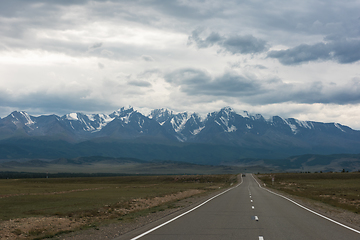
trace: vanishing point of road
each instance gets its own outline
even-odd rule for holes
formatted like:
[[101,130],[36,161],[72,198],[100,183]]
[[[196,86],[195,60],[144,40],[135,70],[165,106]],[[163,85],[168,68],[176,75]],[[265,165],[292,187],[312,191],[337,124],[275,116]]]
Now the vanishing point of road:
[[248,174],[242,178],[242,183],[210,199],[194,208],[188,209],[176,216],[169,217],[142,227],[123,235],[117,239],[165,240],[190,239],[199,240],[218,240],[220,239],[229,240],[233,239],[256,240],[326,240],[333,239],[340,240],[344,239],[349,240],[360,240],[360,228],[356,229],[342,225],[308,210],[280,196],[270,192],[259,185],[252,175]]

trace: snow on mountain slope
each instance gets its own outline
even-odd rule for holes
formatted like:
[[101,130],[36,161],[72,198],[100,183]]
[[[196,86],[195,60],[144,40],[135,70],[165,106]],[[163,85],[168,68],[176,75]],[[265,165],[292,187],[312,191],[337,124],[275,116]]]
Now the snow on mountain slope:
[[189,119],[190,117],[187,112],[183,112],[185,113],[180,113],[172,116],[170,122],[173,128],[177,133],[181,132],[184,128],[186,123]]
[[147,116],[151,119],[152,119],[156,120],[160,125],[163,125],[167,120],[173,116],[173,112],[167,109],[161,108],[163,109],[158,109],[152,110],[150,114]]
[[[72,138],[84,140],[99,137],[113,136],[119,138],[126,135],[126,139],[133,137],[147,136],[167,138],[172,141],[176,139],[181,142],[206,142],[218,135],[221,141],[236,141],[247,136],[253,136],[250,138],[255,138],[266,135],[266,142],[273,137],[265,134],[270,132],[280,139],[287,139],[285,142],[291,139],[303,139],[300,141],[309,141],[305,139],[316,139],[316,136],[321,135],[324,140],[329,138],[324,136],[349,136],[356,140],[360,132],[337,123],[328,124],[308,121],[302,121],[292,118],[284,118],[277,116],[265,120],[261,114],[251,115],[248,111],[235,112],[232,108],[228,107],[222,108],[221,110],[209,113],[206,118],[202,118],[196,113],[191,114],[186,112],[176,113],[165,108],[152,110],[150,114],[146,116],[135,110],[131,107],[126,108],[121,108],[108,115],[103,113],[99,114],[70,113],[60,117],[55,115],[34,117],[24,112],[13,112],[7,117],[0,119],[0,139],[11,137],[20,128],[22,133],[31,136],[44,136],[56,131],[56,134],[72,134]],[[112,126],[103,131],[111,122]]]
[[27,113],[23,111],[22,111],[19,113],[23,115],[23,116],[26,120],[25,125],[30,125],[35,124],[35,123]]
[[[107,124],[111,122],[115,119],[121,120],[125,125],[129,124],[131,115],[135,112],[134,109],[130,107],[131,108],[122,108],[115,111],[111,115],[103,114],[92,114],[72,113],[64,115],[61,119],[71,128],[76,131],[83,132],[81,131],[93,133],[101,131]],[[144,123],[140,119],[137,124],[141,125]]]
[[347,132],[341,128],[340,124],[336,123],[334,123],[335,127],[341,130],[343,132]]
[[178,141],[183,142],[187,141],[200,132],[204,127],[204,121],[199,115],[195,113],[189,114],[188,112],[176,113],[167,109],[155,109],[150,113],[149,118],[156,120],[169,134],[173,134],[178,140]]
[[252,117],[245,111],[241,112],[241,114],[237,114],[233,109],[229,107],[224,107],[226,108],[223,108],[219,111],[208,114],[207,119],[206,117],[206,122],[213,122],[219,126],[220,128],[221,126],[222,131],[227,133],[236,132],[238,129],[236,125],[236,116],[242,116],[240,117],[249,119]]
[[314,127],[313,123],[308,121],[302,121],[295,119],[296,123],[300,126],[304,128],[313,129]]
[[12,119],[11,121],[15,124],[23,124],[28,126],[29,125],[33,125],[35,122],[30,115],[23,111],[18,112],[14,111],[16,112],[12,112],[8,117],[8,118],[11,117]]
[[111,118],[109,115],[105,114],[92,114],[90,115],[86,115],[90,121],[95,122],[97,123],[95,128],[97,128],[92,132],[96,132],[99,131],[104,127],[110,122],[114,120],[114,118]]

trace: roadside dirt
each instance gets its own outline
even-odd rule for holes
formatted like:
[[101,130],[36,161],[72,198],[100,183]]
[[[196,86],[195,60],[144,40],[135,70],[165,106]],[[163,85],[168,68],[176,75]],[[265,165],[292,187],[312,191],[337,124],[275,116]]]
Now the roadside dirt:
[[0,223],[0,239],[31,239],[36,237],[42,234],[54,232],[67,231],[77,228],[85,224],[87,220],[75,221],[68,218],[50,217],[32,217],[30,218],[14,219]]
[[122,222],[111,224],[97,228],[93,228],[81,231],[61,235],[53,239],[64,240],[88,240],[109,239],[113,239],[133,230],[165,217],[171,214],[175,214],[185,208],[191,206],[195,206],[209,198],[209,197],[218,193],[219,192],[213,192],[209,194],[207,193],[191,196],[176,202],[175,208],[169,209],[162,211],[151,213],[145,216],[139,217],[130,222]]
[[104,226],[98,228],[94,228],[67,234],[63,234],[53,239],[64,240],[62,239],[71,240],[88,240],[109,239],[113,239],[122,235],[137,228],[138,228],[155,221],[167,216],[171,214],[179,211],[185,207],[190,205],[198,201],[202,197],[191,197],[184,200],[182,200],[177,203],[178,207],[171,209],[166,209],[166,210],[153,213],[149,213],[148,215],[140,217],[135,219],[131,222],[123,222],[115,223]]
[[97,227],[92,223],[100,222],[105,220],[123,216],[129,213],[158,206],[165,203],[183,199],[206,192],[203,190],[193,189],[174,194],[148,199],[134,199],[130,202],[114,204],[113,206],[105,206],[97,211],[97,213],[93,216],[83,217],[79,218],[73,217],[35,217],[18,219],[14,219],[7,221],[0,222],[0,239],[28,239],[41,238],[52,235],[56,233],[73,231],[82,228],[88,228],[87,230],[81,231],[81,236],[76,233],[66,234],[57,239],[105,239],[109,236],[115,237],[122,233],[132,229],[139,224],[157,219],[178,210],[182,203],[178,202],[174,209],[168,209],[162,212],[150,214],[149,216],[140,219],[133,223],[123,224],[113,224],[109,226],[101,227]]

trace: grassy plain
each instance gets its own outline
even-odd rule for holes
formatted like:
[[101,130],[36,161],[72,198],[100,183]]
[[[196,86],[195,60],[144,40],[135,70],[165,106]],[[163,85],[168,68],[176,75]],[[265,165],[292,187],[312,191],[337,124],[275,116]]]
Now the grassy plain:
[[[354,172],[352,173],[288,173],[266,174],[260,174],[256,176],[263,181],[267,186],[290,194],[302,197],[308,198],[328,204],[332,206],[349,210],[358,214],[360,213],[360,172]],[[274,177],[274,184],[272,184],[272,177]]]
[[44,177],[47,171],[49,174],[64,173],[103,173],[110,174],[108,173],[127,175],[131,174],[150,175],[154,175],[187,174],[191,175],[198,174],[234,174],[248,170],[253,172],[260,171],[269,171],[268,169],[256,166],[243,167],[229,166],[220,166],[202,165],[183,162],[163,161],[141,162],[117,163],[101,161],[102,162],[83,162],[78,164],[42,163],[37,165],[33,162],[25,162],[14,164],[10,166],[4,166],[10,162],[2,163],[0,159],[0,179],[2,177],[1,172],[16,172],[39,173],[44,173]]
[[[15,219],[19,222],[24,221],[18,219],[42,218],[40,217],[66,219],[77,228],[85,226],[94,226],[100,222],[109,221],[121,221],[133,218],[139,214],[146,214],[150,211],[159,211],[173,207],[172,202],[190,195],[202,193],[229,186],[237,181],[236,175],[175,175],[173,176],[135,176],[72,178],[12,179],[0,179],[0,223],[4,227],[11,219]],[[65,229],[49,230],[43,227],[38,231],[35,225],[31,231],[27,232],[19,227],[17,232],[30,239],[60,232]],[[72,231],[73,229],[65,228]]]

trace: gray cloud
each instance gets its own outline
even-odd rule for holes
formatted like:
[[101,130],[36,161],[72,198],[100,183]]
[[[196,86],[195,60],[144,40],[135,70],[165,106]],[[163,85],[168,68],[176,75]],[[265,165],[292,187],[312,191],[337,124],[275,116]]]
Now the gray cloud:
[[275,51],[271,51],[268,53],[268,57],[273,58],[277,58],[281,63],[285,65],[289,65],[298,64],[311,61],[322,60],[328,60],[330,57],[330,53],[328,47],[323,43],[319,43],[314,45],[309,45],[303,44],[294,48],[285,50]]
[[304,44],[285,50],[275,51],[271,51],[268,53],[268,57],[278,59],[282,64],[287,65],[294,65],[298,64],[307,63],[311,61],[322,61],[331,60],[336,61],[343,64],[356,62],[360,60],[360,40],[340,40],[327,43],[319,43],[312,45],[308,45]]
[[102,42],[98,42],[96,43],[95,43],[89,46],[89,50],[97,49],[98,48],[102,47],[103,43]]
[[190,69],[180,69],[172,72],[165,75],[165,80],[172,85],[180,88],[180,90],[188,95],[195,96],[207,95],[210,96],[222,96],[228,98],[236,98],[244,102],[255,105],[262,104],[282,103],[287,102],[302,103],[347,104],[351,104],[360,103],[360,79],[354,79],[347,83],[340,86],[332,84],[325,85],[320,82],[314,82],[311,84],[293,84],[285,83],[279,79],[268,79],[262,80],[244,76],[231,72],[226,72],[218,77],[213,77],[204,70],[188,68]]
[[157,9],[163,13],[170,16],[186,19],[186,20],[190,19],[194,19],[198,20],[202,19],[206,19],[214,17],[224,17],[224,10],[226,6],[225,4],[217,4],[211,1],[204,0],[196,1],[178,1],[158,0],[154,0],[146,3],[153,8]]
[[239,36],[240,35],[235,35],[227,38],[222,44],[222,45],[227,51],[232,53],[235,54],[239,54],[237,53],[243,54],[260,53],[265,51],[268,49],[266,41],[262,40],[263,39],[258,39],[251,35]]
[[104,69],[105,66],[103,65],[105,64],[99,63],[98,64],[99,69]]
[[348,40],[344,40],[342,41],[337,41],[330,45],[331,46],[331,50],[330,54],[332,54],[333,59],[335,59],[340,63],[352,63],[357,61],[360,60],[360,40],[354,40],[346,41]]
[[[284,10],[270,11],[281,3],[277,0],[273,0],[263,4],[249,1],[224,3],[213,1],[194,1],[184,2],[156,0],[146,2],[138,1],[91,1],[87,0],[69,1],[54,0],[50,1],[41,0],[35,1],[15,0],[13,1],[5,1],[0,11],[1,15],[10,18],[2,20],[0,27],[0,36],[8,36],[0,41],[9,46],[30,49],[38,48],[67,53],[75,55],[87,48],[94,50],[100,47],[98,43],[91,46],[83,46],[78,43],[71,43],[59,40],[48,41],[36,38],[34,32],[38,30],[45,31],[49,29],[67,30],[77,26],[81,27],[84,22],[82,17],[67,18],[62,17],[75,5],[87,9],[86,19],[97,21],[98,19],[116,21],[125,19],[131,21],[149,24],[166,24],[164,17],[180,20],[182,19],[193,28],[194,21],[203,20],[220,19],[240,23],[238,28],[227,26],[223,30],[229,34],[220,34],[215,30],[202,40],[200,36],[202,30],[195,30],[189,38],[190,42],[194,42],[200,49],[216,45],[225,51],[234,54],[264,53],[268,48],[268,39],[260,39],[251,34],[239,35],[231,34],[245,27],[251,27],[270,37],[272,30],[295,33],[303,35],[312,35],[325,34],[328,38],[349,37],[358,37],[360,33],[358,20],[344,18],[345,14],[352,17],[357,15],[356,6],[340,4],[335,1],[331,1],[325,6],[319,2],[308,3],[295,7],[291,1],[284,4]],[[356,41],[344,43],[338,42],[331,46],[325,45],[326,51],[319,50],[320,44],[311,45],[301,44],[294,48],[290,48],[288,52],[276,51],[269,52],[269,57],[280,59],[283,64],[290,65],[320,60],[328,60],[327,54],[331,54],[330,58],[341,63],[350,63],[359,60],[359,54],[350,51],[351,44],[354,48],[360,45]],[[272,39],[272,41],[283,41],[289,37],[281,38],[280,36]],[[183,27],[175,23],[175,27],[183,31]],[[144,6],[148,7],[149,11],[140,11]],[[233,12],[225,14],[230,8]],[[119,51],[125,51],[120,45]],[[318,52],[312,54],[313,49]],[[336,56],[331,56],[333,51]],[[105,54],[102,56],[113,57]]]
[[191,45],[194,41],[198,48],[206,48],[212,46],[217,43],[218,43],[223,40],[223,37],[218,34],[219,33],[212,32],[209,36],[204,39],[201,38],[200,35],[203,31],[202,27],[197,29],[193,30],[191,35],[188,38],[188,45]]
[[112,51],[106,50],[105,49],[101,51],[101,54],[105,56],[110,57],[114,56],[114,53]]
[[141,87],[151,87],[152,85],[152,84],[146,81],[138,80],[131,80],[133,81],[129,81],[128,84],[131,85]]
[[141,56],[142,60],[149,62],[155,61],[154,60],[151,56],[147,55],[143,55]]
[[77,92],[77,94],[69,93],[49,93],[45,91],[38,91],[20,95],[16,96],[0,90],[0,107],[13,108],[19,110],[24,110],[36,108],[41,113],[53,113],[61,115],[71,112],[98,112],[111,111],[119,107],[114,105],[106,100],[91,99],[87,97],[91,92],[88,90],[84,90],[81,92]]
[[197,69],[187,68],[189,69],[182,69],[169,73],[165,75],[165,80],[175,86],[180,86],[180,90],[190,95],[201,95],[226,96],[238,97],[243,96],[250,96],[260,94],[264,90],[261,85],[260,81],[255,81],[246,77],[232,73],[228,72],[220,76],[215,78],[210,75],[205,71]]
[[268,48],[266,41],[262,40],[263,39],[258,39],[251,35],[247,35],[241,36],[240,35],[222,36],[218,33],[214,32],[210,33],[204,40],[200,36],[201,32],[202,34],[202,29],[197,29],[192,32],[191,36],[189,36],[188,41],[188,45],[191,45],[194,41],[198,48],[205,48],[210,47],[216,44],[217,45],[224,49],[224,50],[233,54],[247,54],[260,53],[266,51]]

